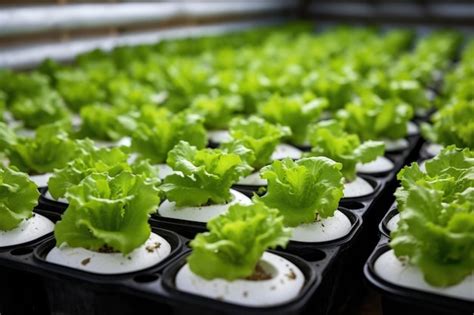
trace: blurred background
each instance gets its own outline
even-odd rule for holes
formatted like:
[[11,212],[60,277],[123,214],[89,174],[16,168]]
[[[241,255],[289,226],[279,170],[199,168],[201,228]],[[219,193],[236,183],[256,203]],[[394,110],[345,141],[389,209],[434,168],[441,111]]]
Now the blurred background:
[[415,26],[421,29],[434,25],[470,31],[474,24],[474,0],[457,1],[425,0],[421,1],[393,0],[385,1],[369,0],[365,1],[317,0],[258,0],[228,1],[224,0],[206,1],[150,1],[146,2],[128,1],[100,1],[48,0],[24,1],[0,0],[0,67],[19,68],[29,68],[39,63],[46,58],[58,60],[70,60],[77,54],[97,48],[108,50],[119,45],[155,42],[165,38],[196,36],[242,29],[264,24],[273,24],[292,19],[310,19],[320,24],[341,23],[373,23],[387,25],[406,25]]

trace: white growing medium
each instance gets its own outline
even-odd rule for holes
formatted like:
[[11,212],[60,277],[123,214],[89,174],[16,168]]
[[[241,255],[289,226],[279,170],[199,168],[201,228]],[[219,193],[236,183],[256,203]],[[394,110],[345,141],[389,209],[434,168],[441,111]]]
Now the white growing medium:
[[80,115],[76,114],[73,114],[71,118],[71,122],[73,127],[78,128],[80,127],[82,123],[82,119]]
[[343,198],[350,198],[361,197],[369,195],[373,193],[374,189],[371,184],[364,179],[360,177],[357,176],[355,180],[348,182],[344,184],[344,193]]
[[421,161],[419,164],[419,168],[421,171],[426,173],[426,161]]
[[393,170],[394,166],[393,162],[387,158],[383,156],[378,156],[374,161],[362,164],[363,163],[358,163],[356,167],[357,172],[361,173],[370,174],[389,172]]
[[36,133],[35,130],[23,128],[20,127],[22,125],[20,124],[13,123],[9,126],[13,128],[19,127],[21,128],[17,130],[16,129],[16,134],[19,136],[30,138],[34,138]]
[[51,194],[49,191],[50,190],[47,190],[44,195],[45,199],[53,201],[57,201],[63,203],[68,204],[68,200],[65,198],[60,198],[56,200]]
[[385,151],[388,152],[395,152],[404,150],[408,148],[409,146],[409,144],[407,140],[403,138],[395,140],[384,139],[383,141],[385,144]]
[[131,145],[132,139],[129,137],[123,137],[122,139],[118,140],[116,144],[117,146],[121,146],[130,147]]
[[231,193],[233,197],[232,201],[228,203],[224,204],[213,205],[196,207],[177,207],[175,202],[170,202],[169,200],[165,200],[160,206],[158,210],[159,215],[163,217],[185,220],[197,222],[207,222],[211,219],[226,212],[229,207],[235,204],[251,205],[251,201],[248,197],[237,191],[230,189]]
[[168,257],[171,251],[171,246],[165,239],[155,233],[151,233],[149,239],[142,245],[127,255],[120,253],[102,253],[81,248],[73,248],[64,243],[59,247],[55,247],[46,255],[46,261],[56,264],[96,274],[120,274],[139,271],[153,266],[157,264],[167,257]]
[[296,160],[296,159],[300,159],[302,156],[302,151],[295,147],[287,144],[278,144],[276,148],[271,157],[272,160],[280,160],[286,158],[290,158]]
[[391,232],[397,229],[399,221],[400,221],[400,214],[396,214],[388,221],[386,225],[387,229]]
[[127,137],[125,137],[117,141],[110,141],[98,140],[94,140],[94,143],[96,147],[101,148],[109,148],[121,146],[130,147],[131,145],[131,138]]
[[431,157],[434,157],[438,155],[441,151],[443,149],[443,145],[431,143],[427,145],[425,151],[426,149],[426,153]]
[[228,130],[210,130],[206,133],[208,134],[208,138],[211,142],[219,144],[226,142],[228,142],[232,140],[232,138]]
[[156,166],[158,169],[158,177],[162,180],[169,175],[173,174],[174,172],[172,168],[168,165],[166,164],[157,164]]
[[338,210],[335,210],[334,216],[316,221],[312,223],[299,225],[293,229],[291,240],[302,242],[322,242],[336,240],[349,234],[351,230],[352,225],[349,219],[345,214]]
[[12,230],[8,231],[4,231],[0,230],[0,247],[10,246],[23,244],[40,238],[48,234],[53,232],[54,228],[54,223],[47,218],[39,214],[35,213],[31,218],[22,221],[19,226]]
[[266,186],[267,184],[267,180],[262,178],[261,177],[259,172],[255,172],[239,180],[237,184],[240,185],[259,186]]
[[28,177],[40,188],[47,187],[49,179],[54,174],[50,173],[45,173],[47,174],[31,175]]
[[260,263],[261,267],[268,273],[272,275],[272,279],[256,281],[243,279],[228,281],[224,279],[217,279],[207,280],[193,273],[190,269],[188,264],[184,265],[177,273],[175,281],[178,290],[201,296],[219,300],[230,303],[247,306],[258,307],[267,307],[282,304],[291,300],[297,297],[304,285],[305,279],[303,274],[299,268],[291,262],[284,258],[268,252],[265,252],[262,256]]
[[399,261],[392,250],[389,250],[381,255],[376,261],[374,267],[375,273],[383,279],[393,284],[403,287],[422,291],[464,300],[474,302],[474,273],[467,277],[459,284],[448,287],[433,287],[424,280],[422,272],[415,266],[410,265],[406,262]]
[[410,136],[418,135],[420,132],[418,125],[416,123],[409,121],[407,124],[407,134]]

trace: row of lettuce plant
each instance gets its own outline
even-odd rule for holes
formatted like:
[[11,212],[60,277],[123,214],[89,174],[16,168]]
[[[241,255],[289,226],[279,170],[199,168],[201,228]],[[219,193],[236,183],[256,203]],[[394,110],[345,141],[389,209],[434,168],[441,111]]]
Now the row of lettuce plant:
[[[204,124],[207,129],[226,129],[232,116],[256,114],[270,121],[290,127],[293,134],[284,140],[299,145],[307,143],[307,126],[320,119],[324,111],[329,113],[345,107],[350,112],[354,105],[365,108],[366,101],[373,115],[378,116],[377,112],[392,111],[403,117],[412,115],[405,110],[389,104],[396,103],[415,108],[427,102],[419,99],[426,93],[424,82],[412,83],[400,78],[415,76],[401,66],[395,73],[383,76],[385,68],[398,60],[398,53],[408,50],[413,40],[413,34],[405,31],[393,31],[383,34],[369,28],[337,28],[314,35],[305,28],[290,28],[286,31],[275,31],[259,44],[252,43],[238,47],[217,47],[217,40],[202,39],[148,46],[118,48],[110,53],[94,52],[79,57],[73,66],[65,66],[47,62],[37,71],[30,73],[2,72],[2,100],[12,117],[5,117],[9,123],[21,121],[25,127],[31,128],[60,119],[71,120],[76,127],[76,136],[115,141],[129,134],[135,127],[134,120],[144,106],[156,106],[168,108],[171,112],[190,111],[204,117]],[[415,66],[409,71],[417,71],[416,66],[431,73],[443,67],[435,60],[448,60],[456,48],[457,34],[435,33],[427,38],[420,39],[413,53],[408,53]],[[167,45],[188,47],[201,42],[214,42],[215,48],[194,53],[179,55],[167,53]],[[379,133],[370,137],[394,138],[392,134]],[[240,41],[236,35],[225,42]],[[371,101],[370,92],[381,101]],[[379,52],[380,58],[373,58],[373,52]],[[296,45],[286,45],[291,39]],[[379,103],[376,110],[371,103]],[[268,34],[268,30],[255,32]],[[126,56],[132,58],[125,63]],[[375,79],[360,80],[365,77]],[[426,59],[436,61],[422,62]]]

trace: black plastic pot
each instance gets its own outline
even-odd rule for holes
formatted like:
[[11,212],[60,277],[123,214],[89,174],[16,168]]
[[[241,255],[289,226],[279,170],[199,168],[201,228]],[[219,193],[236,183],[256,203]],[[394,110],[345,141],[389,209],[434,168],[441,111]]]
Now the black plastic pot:
[[47,188],[43,188],[40,190],[41,194],[39,198],[39,207],[43,208],[44,209],[48,209],[54,211],[58,213],[64,213],[68,206],[68,204],[60,201],[55,200],[47,196],[47,192],[48,188],[46,187]]
[[[98,275],[50,263],[45,260],[46,256],[55,245],[55,238],[48,239],[35,249],[33,258],[30,263],[34,266],[44,279],[50,307],[52,314],[102,314],[106,313],[123,314],[130,314],[141,310],[145,310],[152,305],[156,306],[154,302],[150,304],[139,297],[131,296],[124,297],[122,290],[129,282],[146,283],[158,277],[156,273],[161,270],[183,250],[183,239],[174,232],[157,228],[152,228],[153,232],[166,239],[171,244],[171,252],[169,256],[157,265],[147,269],[120,275]],[[161,307],[161,303],[156,303]]]
[[305,276],[305,284],[302,290],[298,296],[287,303],[281,305],[270,307],[248,307],[224,302],[179,291],[175,286],[174,280],[177,273],[182,266],[186,263],[185,259],[189,252],[180,256],[178,260],[164,271],[162,281],[164,289],[174,296],[175,301],[174,308],[175,313],[180,314],[189,314],[197,312],[200,314],[301,314],[307,309],[308,304],[321,280],[317,268],[313,265],[295,256],[277,251],[270,251],[287,259],[296,265],[302,271]]
[[380,223],[379,226],[380,233],[384,236],[388,238],[390,238],[390,234],[391,232],[387,226],[389,221],[395,216],[399,213],[396,207],[396,205],[394,205],[386,214]]
[[[49,313],[49,307],[46,297],[46,292],[42,278],[33,273],[29,272],[28,268],[23,268],[18,271],[16,264],[6,264],[4,265],[0,263],[0,314],[5,315],[18,315],[23,314],[40,315]],[[39,245],[43,241],[52,236],[49,234],[38,239],[25,243],[17,245],[4,247],[0,247],[0,256],[13,256],[20,259],[25,255],[31,254],[35,246]],[[59,219],[59,215],[54,213],[38,209],[34,211],[44,216],[56,223]]]
[[375,261],[384,253],[390,249],[386,238],[382,238],[381,242],[369,258],[364,267],[364,275],[371,286],[381,293],[382,297],[382,305],[384,315],[414,314],[425,315],[472,315],[474,311],[474,302],[443,296],[438,294],[425,292],[420,290],[412,289],[396,285],[385,280],[376,273],[374,267]]

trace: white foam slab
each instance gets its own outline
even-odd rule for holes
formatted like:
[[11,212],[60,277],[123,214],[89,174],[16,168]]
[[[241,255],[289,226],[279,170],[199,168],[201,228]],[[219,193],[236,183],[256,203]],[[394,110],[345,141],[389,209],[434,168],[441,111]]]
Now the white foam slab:
[[302,242],[322,242],[335,240],[345,236],[351,232],[352,225],[349,219],[345,214],[338,210],[335,210],[334,216],[307,224],[303,224],[293,228],[291,240]]
[[165,200],[160,206],[158,210],[159,215],[170,218],[192,221],[199,222],[207,222],[211,219],[226,212],[229,207],[235,204],[240,204],[247,205],[251,204],[251,200],[246,196],[239,192],[231,189],[231,193],[233,197],[232,201],[226,204],[211,205],[207,206],[195,207],[176,207],[176,203]]
[[393,170],[394,166],[393,162],[387,158],[383,156],[379,156],[373,161],[366,163],[358,163],[356,167],[357,172],[361,173],[370,174],[389,172]]
[[374,188],[364,179],[360,177],[356,177],[356,179],[350,182],[346,182],[344,185],[344,193],[343,198],[350,198],[361,197],[369,195],[374,192]]
[[409,288],[440,295],[465,300],[470,301],[474,301],[474,272],[460,283],[449,287],[433,287],[424,280],[422,272],[416,267],[405,262],[401,262],[394,254],[393,250],[389,250],[381,255],[376,261],[374,267],[376,274],[387,281],[402,287]]
[[127,255],[120,253],[102,253],[81,248],[73,248],[64,243],[59,247],[54,247],[48,254],[46,258],[48,262],[80,270],[97,274],[120,274],[138,271],[154,266],[167,257],[168,257],[171,251],[171,246],[165,239],[155,233],[151,233],[149,239],[142,245]]
[[54,223],[47,218],[39,214],[35,213],[31,218],[22,221],[17,227],[13,229],[8,231],[4,231],[0,230],[0,247],[10,246],[23,244],[40,238],[48,234],[53,232],[54,228]]
[[231,281],[220,279],[207,280],[193,273],[190,269],[188,264],[184,265],[177,273],[175,282],[177,289],[183,291],[197,295],[219,300],[235,304],[256,307],[266,307],[281,304],[289,301],[297,297],[303,286],[305,279],[303,274],[299,268],[291,262],[284,258],[271,253],[265,252],[262,256],[260,264],[264,270],[272,275],[272,279],[256,281],[243,279]]

